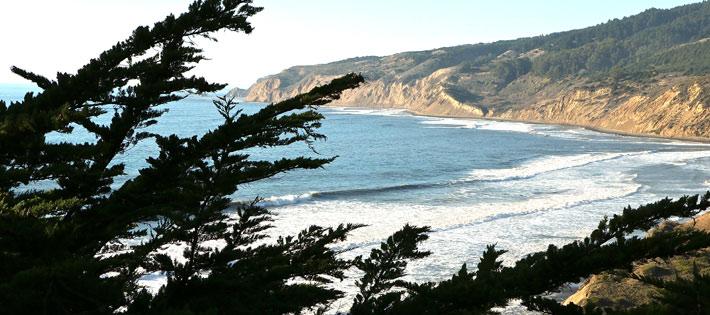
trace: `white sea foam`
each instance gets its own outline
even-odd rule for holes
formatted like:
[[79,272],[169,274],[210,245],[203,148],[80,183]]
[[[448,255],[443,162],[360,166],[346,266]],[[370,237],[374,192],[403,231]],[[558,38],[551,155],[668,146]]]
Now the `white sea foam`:
[[526,133],[530,133],[534,131],[534,125],[525,123],[485,120],[475,119],[453,118],[429,118],[420,122],[423,124],[440,127],[457,128],[476,129],[487,130],[506,131]]
[[584,166],[593,163],[618,158],[624,156],[635,154],[644,154],[642,153],[590,153],[564,156],[550,156],[530,161],[517,167],[501,169],[478,169],[471,172],[470,175],[458,181],[485,180],[506,180],[526,178],[549,172]]
[[677,147],[709,147],[710,143],[695,142],[689,141],[669,139],[633,136],[601,132],[581,127],[572,127],[552,125],[535,125],[535,134],[558,138],[599,142],[612,142],[616,143],[621,142],[628,144],[643,144],[648,145],[650,144]]
[[679,166],[686,165],[690,161],[698,159],[706,158],[710,158],[710,150],[706,150],[704,151],[672,151],[656,152],[649,154],[639,156],[639,161],[644,163],[651,164],[662,164],[679,165]]
[[259,204],[260,206],[267,207],[273,207],[299,203],[306,201],[311,200],[316,193],[318,192],[312,191],[307,193],[299,194],[292,194],[280,196],[273,196],[263,199]]
[[488,130],[507,131],[529,133],[535,129],[533,125],[523,123],[491,121],[487,121],[478,128],[480,129]]
[[[378,242],[405,223],[430,226],[436,231],[442,232],[470,225],[502,220],[549,210],[562,209],[593,202],[626,196],[635,193],[641,186],[634,181],[635,175],[619,173],[609,173],[583,178],[572,176],[556,176],[547,181],[529,181],[518,186],[530,189],[543,189],[551,192],[516,201],[506,201],[479,203],[468,205],[436,205],[368,202],[348,200],[337,200],[319,201],[307,204],[295,204],[275,209],[278,214],[275,224],[279,233],[294,234],[311,224],[331,226],[346,222],[367,224],[368,226],[355,233],[348,241],[358,243]],[[560,192],[557,187],[566,187],[566,191]]]
[[551,125],[537,125],[534,133],[540,135],[565,139],[580,140],[603,141],[609,140],[605,136],[615,136],[579,127],[570,127]]
[[406,109],[389,108],[377,109],[368,108],[346,107],[328,107],[332,114],[338,114],[361,115],[388,116],[397,116],[410,115]]
[[[471,224],[477,224],[511,218],[553,210],[570,208],[585,204],[627,196],[636,192],[642,187],[634,181],[636,174],[627,174],[616,172],[611,172],[607,174],[595,176],[585,179],[579,179],[574,176],[557,176],[551,177],[552,184],[546,184],[548,189],[559,187],[566,187],[566,191],[553,191],[523,200],[498,203],[485,203],[475,206],[485,215],[475,220],[458,224],[450,224],[439,230],[444,231],[461,228]],[[483,209],[495,209],[489,213]],[[541,185],[538,183],[528,183],[528,185]]]
[[426,125],[432,125],[440,127],[462,128],[473,129],[477,129],[480,125],[479,120],[467,119],[445,118],[428,118],[425,120],[423,120],[419,123]]
[[655,138],[651,138],[628,136],[618,136],[620,137],[638,140],[633,142],[628,143],[645,144],[658,144],[666,146],[691,147],[698,147],[696,148],[705,147],[709,147],[710,143],[704,142],[697,142],[682,140],[673,139]]
[[[546,190],[551,193],[535,195],[531,198],[519,198],[494,202],[473,203],[468,205],[414,204],[344,200],[321,200],[307,204],[294,204],[277,209],[274,235],[294,234],[310,225],[331,226],[346,222],[367,224],[367,226],[353,232],[344,244],[337,244],[338,250],[344,250],[345,257],[365,255],[380,242],[407,223],[420,226],[426,225],[432,228],[429,239],[422,244],[422,249],[433,252],[429,257],[412,263],[407,267],[408,281],[438,281],[455,273],[462,263],[475,263],[487,244],[498,244],[499,249],[509,250],[504,259],[509,263],[531,252],[542,250],[550,243],[563,244],[587,234],[605,213],[597,209],[609,209],[607,203],[636,194],[642,186],[634,181],[636,175],[613,172],[609,172],[579,179],[575,171],[568,172],[546,174],[545,180],[527,180],[517,185],[520,190]],[[338,288],[344,290],[351,300],[356,288],[353,283],[337,283]],[[534,237],[541,233],[548,233],[549,236]],[[538,220],[545,221],[542,229]],[[507,184],[510,182],[499,182],[495,185]],[[558,187],[566,187],[561,193]]]

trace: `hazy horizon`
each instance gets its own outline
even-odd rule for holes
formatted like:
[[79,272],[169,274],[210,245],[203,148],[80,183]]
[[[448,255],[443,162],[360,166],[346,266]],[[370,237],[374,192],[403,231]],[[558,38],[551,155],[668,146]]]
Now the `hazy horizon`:
[[[395,53],[540,35],[586,27],[635,14],[650,8],[668,8],[699,1],[677,0],[643,1],[551,1],[540,3],[510,0],[491,3],[471,3],[464,1],[453,1],[443,4],[396,1],[381,3],[370,1],[352,3],[316,0],[298,3],[282,1],[254,1],[265,9],[251,20],[255,30],[251,35],[223,33],[218,36],[219,43],[201,42],[208,59],[193,71],[213,81],[227,83],[232,87],[247,88],[259,78],[296,65],[320,64],[358,56],[381,56]],[[9,68],[13,65],[53,78],[57,71],[72,73],[89,59],[127,37],[135,27],[154,23],[170,13],[178,14],[185,11],[191,0],[162,0],[147,2],[137,0],[117,1],[53,1],[32,0],[5,5],[0,12],[0,24],[5,30],[14,29],[5,36],[6,49],[0,50],[0,83],[20,84],[28,82],[10,72]],[[324,42],[309,43],[314,39],[328,39]]]

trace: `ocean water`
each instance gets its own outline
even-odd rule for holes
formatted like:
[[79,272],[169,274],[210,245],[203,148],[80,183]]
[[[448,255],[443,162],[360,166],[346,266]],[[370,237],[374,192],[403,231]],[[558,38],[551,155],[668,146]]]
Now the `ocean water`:
[[[293,234],[312,224],[332,226],[342,223],[360,223],[368,225],[354,232],[348,241],[337,246],[347,250],[344,255],[366,254],[370,249],[406,223],[431,226],[432,230],[422,249],[433,251],[432,255],[411,265],[408,271],[410,280],[427,281],[446,279],[465,263],[474,267],[486,245],[492,244],[509,251],[504,256],[506,263],[510,263],[526,254],[545,249],[548,244],[564,244],[588,235],[603,216],[618,213],[627,205],[636,206],[663,198],[702,193],[710,188],[710,146],[705,144],[607,134],[574,127],[467,119],[420,117],[398,110],[323,107],[320,111],[326,116],[321,130],[329,139],[314,144],[319,156],[339,156],[334,162],[319,170],[295,171],[241,187],[233,197],[237,201],[263,197],[263,204],[278,214],[273,234]],[[174,133],[184,136],[203,133],[218,125],[222,120],[212,106],[210,97],[195,96],[168,106],[170,110],[151,131],[166,134]],[[154,143],[144,142],[131,148],[116,160],[127,164],[127,173],[119,182],[136,175],[145,164],[145,158],[157,153]],[[313,153],[304,145],[254,152],[254,157],[267,159]],[[92,141],[92,137],[78,130],[72,135],[50,134],[50,141]],[[10,100],[22,98],[23,88],[0,86],[0,99]],[[243,103],[246,112],[258,110],[263,104]]]

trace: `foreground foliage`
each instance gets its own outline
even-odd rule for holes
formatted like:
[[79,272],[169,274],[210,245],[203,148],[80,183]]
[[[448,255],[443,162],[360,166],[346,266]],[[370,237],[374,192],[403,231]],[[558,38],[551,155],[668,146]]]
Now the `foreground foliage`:
[[[229,98],[215,101],[225,123],[200,137],[163,136],[144,131],[165,111],[157,107],[186,97],[191,93],[213,92],[224,88],[223,84],[208,83],[205,79],[184,74],[204,58],[192,39],[210,36],[220,30],[252,32],[247,18],[261,10],[245,0],[207,0],[194,2],[186,13],[169,17],[151,27],[138,27],[128,39],[116,44],[73,74],[59,73],[54,81],[15,67],[13,71],[44,89],[38,94],[27,93],[23,101],[0,105],[0,281],[0,309],[5,313],[111,313],[120,309],[135,312],[201,312],[284,313],[322,304],[340,296],[339,292],[324,285],[341,276],[346,265],[328,245],[342,240],[356,225],[344,225],[334,228],[312,227],[295,236],[282,238],[273,244],[255,245],[269,224],[269,212],[253,204],[238,206],[236,222],[229,222],[224,210],[230,206],[230,196],[238,186],[291,170],[319,168],[333,159],[299,157],[274,160],[253,160],[246,151],[251,148],[283,146],[325,138],[316,132],[322,116],[312,108],[338,98],[341,91],[358,86],[363,77],[350,74],[295,98],[265,107],[252,115],[243,114]],[[115,178],[124,174],[124,165],[115,161],[132,145],[150,139],[156,142],[160,151],[136,177],[119,185]],[[167,274],[168,284],[154,297],[139,288],[135,280],[154,271]],[[46,136],[51,132],[68,133],[81,127],[96,137],[96,141],[86,143],[48,142]],[[170,257],[160,250],[169,245],[183,247],[182,257]],[[114,112],[107,125],[99,123],[96,117]],[[50,182],[51,189],[33,190],[31,185]],[[141,238],[140,245],[126,246],[126,240]],[[225,242],[215,247],[209,241]]]
[[[209,36],[221,30],[252,32],[247,18],[261,11],[247,0],[207,0],[194,2],[184,14],[169,17],[151,27],[138,27],[128,39],[116,44],[73,74],[59,73],[55,81],[15,67],[12,71],[38,85],[43,91],[37,94],[28,93],[22,101],[0,105],[0,313],[185,313],[275,314],[324,311],[345,294],[331,285],[352,269],[361,272],[351,314],[480,314],[519,298],[532,310],[579,312],[574,306],[563,307],[540,296],[566,283],[605,269],[626,267],[639,258],[662,257],[710,246],[708,234],[689,230],[660,233],[648,238],[628,237],[633,231],[647,229],[668,217],[690,217],[709,207],[710,194],[656,202],[601,221],[598,228],[586,239],[525,257],[508,268],[499,259],[506,252],[489,245],[473,272],[465,265],[451,279],[437,283],[418,284],[402,281],[408,262],[428,256],[417,246],[428,237],[429,227],[405,226],[371,251],[369,257],[341,258],[333,246],[360,225],[346,224],[335,227],[312,226],[295,235],[266,239],[273,215],[256,202],[232,205],[229,197],[242,185],[292,170],[319,168],[333,159],[301,156],[271,160],[254,159],[248,152],[324,139],[317,131],[322,117],[314,107],[338,99],[342,91],[356,87],[364,81],[361,75],[350,74],[293,98],[263,107],[254,114],[245,114],[233,100],[224,96],[213,102],[224,120],[220,126],[201,136],[159,135],[145,131],[166,111],[161,106],[184,98],[193,93],[215,92],[225,86],[185,74],[204,58],[192,39]],[[697,275],[695,282],[660,283],[670,294],[656,310],[674,312],[690,304],[699,305],[688,312],[707,312],[707,303],[696,298],[707,292],[707,276]],[[125,166],[116,159],[138,142],[154,140],[160,151],[136,177],[121,183]],[[96,137],[92,143],[48,142],[49,133],[69,133],[80,127]],[[136,284],[140,277],[158,274],[166,275],[168,283],[152,295]],[[507,75],[530,65],[520,64],[500,71]],[[183,249],[177,256],[165,253],[167,247]],[[112,116],[107,124],[98,122],[107,115]]]

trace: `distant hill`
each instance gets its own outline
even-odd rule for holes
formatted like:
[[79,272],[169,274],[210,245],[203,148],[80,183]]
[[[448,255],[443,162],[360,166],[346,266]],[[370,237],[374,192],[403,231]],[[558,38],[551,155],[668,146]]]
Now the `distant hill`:
[[405,108],[421,114],[493,118],[571,124],[631,133],[704,139],[710,137],[710,112],[708,108],[710,81],[710,1],[665,10],[650,9],[636,15],[581,29],[534,37],[413,52],[405,52],[383,57],[371,56],[353,58],[321,65],[297,66],[261,79],[248,90],[247,101],[275,101],[300,93],[348,72],[362,72],[368,79],[368,84],[343,96],[338,105]]
[[237,87],[230,89],[227,95],[231,97],[242,98],[246,97],[248,90]]

